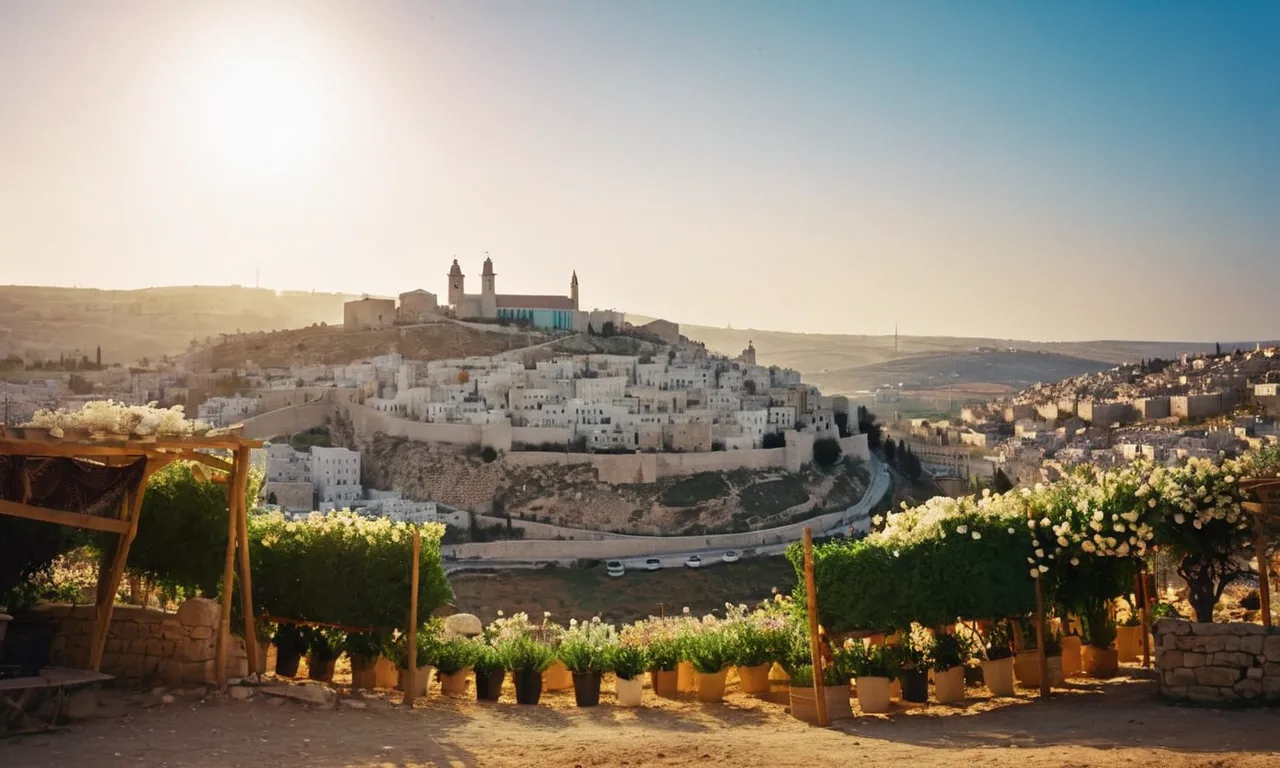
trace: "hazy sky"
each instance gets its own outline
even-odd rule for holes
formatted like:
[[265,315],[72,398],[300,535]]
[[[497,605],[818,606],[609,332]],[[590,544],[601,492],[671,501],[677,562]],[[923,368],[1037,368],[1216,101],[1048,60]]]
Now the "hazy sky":
[[695,323],[803,331],[947,334],[1047,339],[1168,338],[1191,340],[1274,338],[1280,328],[1280,3],[1111,0],[1104,2],[657,2],[428,2],[0,0],[0,282],[121,288],[168,284],[253,284],[258,265],[263,286],[388,294],[421,287],[444,295],[447,266],[456,255],[476,290],[485,250],[495,259],[499,293],[564,293],[576,268],[585,303]]

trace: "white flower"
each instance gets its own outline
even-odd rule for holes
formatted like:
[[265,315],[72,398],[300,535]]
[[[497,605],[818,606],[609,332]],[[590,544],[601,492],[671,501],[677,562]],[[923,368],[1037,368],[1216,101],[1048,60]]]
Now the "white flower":
[[1030,564],[1034,565],[1036,560],[1032,557],[1027,557],[1027,562]]
[[967,533],[968,529],[966,525],[961,525],[956,528],[956,533],[960,535]]
[[1036,548],[1035,553],[1036,557],[1041,558],[1045,556],[1044,550],[1041,548]]
[[1049,527],[1051,524],[1050,518],[1046,517],[1040,521],[1040,527]]
[[972,532],[972,538],[975,540],[981,540],[981,533],[976,530]]
[[1184,524],[1186,519],[1184,514],[1181,512],[1176,512],[1174,516],[1175,523],[1180,524],[1178,525]]
[[1092,553],[1096,551],[1096,547],[1093,542],[1088,540],[1084,540],[1081,544],[1081,548],[1087,553]]
[[1153,498],[1148,500],[1148,507],[1153,508],[1157,507],[1157,503],[1156,499]]
[[1036,539],[1032,541],[1033,548],[1034,547],[1040,547],[1040,540]]
[[1042,573],[1044,573],[1048,571],[1048,567],[1044,565],[1039,565],[1038,570]]
[[872,519],[873,524],[878,527],[883,524],[884,520],[883,516],[876,514]]
[[499,609],[498,609],[496,613],[497,616],[500,617],[504,616],[504,614],[503,610]]
[[1011,535],[1016,533],[1015,529],[1013,527],[1009,527],[1007,530],[1008,534],[1012,534]]
[[1030,568],[1030,574],[1032,578],[1040,578],[1040,572],[1038,568]]
[[689,615],[690,611],[689,607],[685,606],[682,610],[683,615]]
[[1079,559],[1074,557],[1070,559],[1070,564],[1073,566],[1078,566],[1079,564]]
[[1069,546],[1069,541],[1064,536],[1059,536],[1057,540],[1059,546],[1064,547]]

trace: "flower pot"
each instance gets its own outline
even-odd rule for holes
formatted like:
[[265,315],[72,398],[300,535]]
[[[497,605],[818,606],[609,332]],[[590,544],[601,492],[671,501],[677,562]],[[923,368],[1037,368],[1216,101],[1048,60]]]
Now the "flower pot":
[[769,694],[771,690],[769,675],[771,664],[767,663],[748,667],[740,666],[736,667],[742,692],[751,695]]
[[376,659],[364,659],[352,656],[351,660],[352,674],[352,690],[371,690],[376,687]]
[[1065,683],[1063,659],[1061,655],[1051,655],[1046,658],[1050,686],[1061,686]]
[[856,690],[859,707],[863,713],[872,714],[888,712],[890,707],[890,695],[891,687],[889,678],[884,677],[864,676],[856,679]]
[[512,673],[515,686],[517,703],[524,705],[538,705],[543,688],[544,674],[534,670],[517,670]]
[[[824,687],[824,699],[827,717],[829,722],[852,719],[853,715],[851,707],[848,684]],[[790,687],[789,692],[791,714],[795,718],[811,724],[818,724],[815,702],[814,689],[810,687]]]
[[1142,652],[1143,626],[1118,626],[1117,631],[1115,646],[1119,662],[1135,662],[1140,659]]
[[983,671],[981,666],[968,665],[964,667],[964,682],[966,687],[978,687],[984,685]]
[[327,682],[331,682],[334,675],[336,663],[336,659],[322,659],[313,654],[309,654],[307,658],[308,670],[308,679],[316,681]]
[[598,706],[599,702],[602,677],[601,672],[572,673],[573,684],[576,706],[581,707],[591,707]]
[[726,666],[716,673],[697,673],[696,678],[696,691],[698,700],[707,703],[717,703],[723,700],[729,667]]
[[641,707],[643,703],[643,679],[638,676],[629,680],[618,677],[614,679],[618,707]]
[[1118,652],[1114,649],[1102,649],[1086,644],[1082,649],[1081,659],[1083,673],[1088,677],[1100,679],[1106,679],[1114,677],[1118,674]]
[[890,696],[892,700],[902,700],[902,690],[901,681],[895,677],[890,683]]
[[984,683],[993,696],[1010,697],[1014,695],[1014,657],[1009,657],[990,661],[982,661],[982,670]]
[[567,667],[558,658],[543,674],[543,690],[550,692],[555,692],[567,690],[573,687],[573,678]]
[[[430,665],[424,665],[416,670],[414,677],[414,689],[413,693],[415,697],[426,697],[429,683],[433,669]],[[397,686],[398,690],[408,694],[407,682],[408,670],[404,668],[397,670],[398,677]]]
[[1038,659],[1038,651],[1034,650],[1017,651],[1014,663],[1014,673],[1019,685],[1026,687],[1039,687],[1040,679]]
[[928,703],[928,670],[903,670],[900,676],[903,700],[915,703]]
[[1064,679],[1068,679],[1079,675],[1081,668],[1081,641],[1079,636],[1073,635],[1063,636],[1061,643],[1062,651],[1062,668]]
[[398,683],[398,671],[395,665],[391,660],[384,656],[379,656],[374,666],[375,676],[375,687],[382,689],[393,689],[397,687]]
[[769,679],[771,684],[775,682],[782,683],[789,683],[789,676],[785,670],[778,663],[773,663],[769,673]]
[[301,654],[296,652],[288,652],[277,650],[275,670],[277,676],[293,678],[297,675]]
[[935,671],[934,677],[935,697],[939,703],[948,704],[963,701],[965,697],[964,670],[963,666],[956,666],[943,671]]
[[506,671],[499,669],[487,672],[478,670],[474,670],[476,697],[476,701],[498,701],[501,695]]
[[465,694],[467,681],[472,669],[468,667],[453,673],[439,675],[441,683],[441,691],[443,695],[450,696],[460,696]]
[[677,667],[678,679],[678,691],[681,693],[694,693],[698,690],[697,683],[697,675],[696,671],[691,663],[682,661]]
[[652,688],[657,696],[667,698],[675,698],[678,694],[678,674],[676,670],[652,670],[650,674]]

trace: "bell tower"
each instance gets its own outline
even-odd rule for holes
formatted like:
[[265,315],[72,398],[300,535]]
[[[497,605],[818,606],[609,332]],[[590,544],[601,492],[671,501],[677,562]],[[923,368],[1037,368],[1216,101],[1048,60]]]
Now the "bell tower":
[[461,302],[464,295],[464,283],[465,277],[456,258],[455,257],[448,275],[449,280],[448,287],[449,285],[448,301],[450,305],[457,307]]
[[570,296],[574,310],[579,310],[579,283],[575,270],[572,275],[570,286]]

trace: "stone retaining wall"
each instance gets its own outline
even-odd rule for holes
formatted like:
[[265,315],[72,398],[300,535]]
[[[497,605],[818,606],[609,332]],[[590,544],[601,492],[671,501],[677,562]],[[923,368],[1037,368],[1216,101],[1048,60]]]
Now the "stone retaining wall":
[[1162,619],[1153,625],[1157,648],[1156,660],[1161,695],[1174,700],[1215,703],[1270,700],[1280,702],[1280,633],[1269,633],[1262,625],[1247,623],[1196,623],[1182,620]]
[[[176,613],[132,606],[115,606],[100,671],[127,680],[163,681],[170,684],[216,682],[215,657],[216,637],[220,621],[220,607],[217,602],[203,598],[192,598],[181,604]],[[89,647],[95,619],[95,607],[60,604],[45,604],[37,607],[34,612],[58,623],[51,648],[51,664],[83,669],[89,665]],[[241,677],[248,673],[243,639],[233,636],[229,652],[229,676]]]

